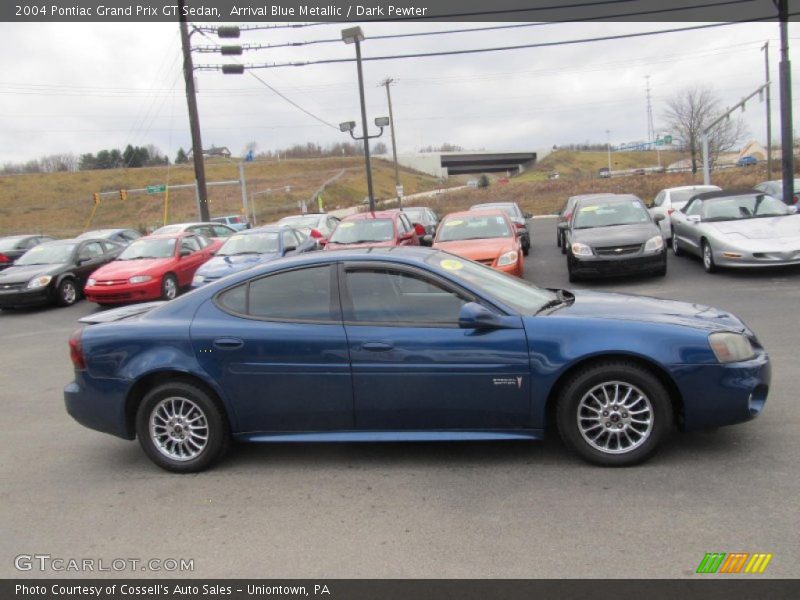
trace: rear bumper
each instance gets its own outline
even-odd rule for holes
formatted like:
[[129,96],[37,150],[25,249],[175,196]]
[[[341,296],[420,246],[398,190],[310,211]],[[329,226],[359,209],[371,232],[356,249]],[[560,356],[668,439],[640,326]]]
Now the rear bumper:
[[579,275],[590,276],[616,276],[660,271],[666,267],[666,250],[656,254],[625,256],[617,258],[609,257],[584,257],[576,258],[570,255],[569,259],[573,272]]
[[693,430],[723,426],[748,421],[758,416],[765,406],[771,380],[771,368],[768,356],[765,351],[760,351],[754,359],[737,363],[709,365],[680,365],[673,367],[672,373],[683,399],[683,422],[685,430]]
[[92,429],[126,439],[134,439],[134,432],[129,430],[126,422],[125,405],[129,383],[121,380],[91,378],[85,371],[76,371],[75,380],[64,388],[64,399],[66,410],[78,423]]

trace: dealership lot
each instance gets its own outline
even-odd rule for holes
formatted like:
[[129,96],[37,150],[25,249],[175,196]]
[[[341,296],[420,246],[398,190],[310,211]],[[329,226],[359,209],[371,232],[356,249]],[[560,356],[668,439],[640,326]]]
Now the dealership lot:
[[[69,559],[193,559],[195,577],[608,577],[691,577],[706,552],[768,552],[774,555],[765,576],[794,576],[799,555],[797,501],[800,490],[800,449],[796,434],[800,421],[795,391],[800,269],[705,274],[699,260],[670,256],[667,276],[580,283],[577,287],[652,295],[714,305],[735,312],[753,328],[771,355],[774,380],[765,412],[755,421],[715,432],[676,434],[656,458],[638,468],[612,470],[593,467],[566,453],[555,434],[545,443],[507,443],[238,446],[216,469],[196,475],[175,476],[154,468],[136,445],[79,427],[64,411],[60,390],[72,377],[66,342],[79,317],[97,309],[85,300],[69,308],[0,312],[0,358],[3,362],[0,497],[3,507],[0,570],[4,577],[42,575],[14,570],[14,556],[39,553]],[[525,264],[526,277],[545,287],[568,287],[565,260],[556,247],[553,219],[532,220],[533,248]],[[160,572],[120,574],[158,576]]]

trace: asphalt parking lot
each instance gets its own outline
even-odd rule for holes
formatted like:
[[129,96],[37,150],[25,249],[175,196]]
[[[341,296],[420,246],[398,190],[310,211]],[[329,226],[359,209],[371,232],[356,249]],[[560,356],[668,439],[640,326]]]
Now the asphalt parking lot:
[[[641,467],[614,470],[593,467],[568,454],[554,434],[547,442],[491,443],[292,445],[238,445],[217,468],[197,475],[170,475],[151,464],[137,444],[88,430],[74,422],[64,411],[61,389],[73,376],[66,342],[78,318],[97,309],[85,300],[70,308],[0,312],[0,338],[2,434],[0,438],[0,573],[3,577],[72,576],[80,574],[20,572],[13,565],[18,554],[44,554],[65,558],[194,559],[193,577],[405,578],[691,577],[706,552],[767,552],[775,555],[763,577],[795,577],[800,556],[800,441],[800,403],[797,397],[800,273],[798,269],[705,274],[699,260],[670,256],[667,277],[613,280],[572,286],[659,296],[714,305],[735,312],[753,328],[772,357],[773,380],[767,406],[758,420],[712,432],[675,434],[655,458]],[[532,221],[534,247],[525,264],[526,278],[548,287],[568,287],[565,261],[555,244],[555,224],[550,218]],[[161,572],[121,572],[123,576],[181,575]]]

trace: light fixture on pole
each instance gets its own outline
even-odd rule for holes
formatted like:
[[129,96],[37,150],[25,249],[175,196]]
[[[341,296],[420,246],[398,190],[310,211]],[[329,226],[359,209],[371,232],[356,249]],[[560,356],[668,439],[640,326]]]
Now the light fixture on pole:
[[356,26],[342,30],[342,40],[347,44],[353,44],[355,45],[362,123],[363,137],[357,138],[353,135],[354,122],[347,122],[347,125],[353,124],[349,129],[341,129],[344,124],[340,124],[341,131],[349,131],[354,140],[355,139],[363,139],[368,192],[369,211],[374,212],[375,208],[369,148],[369,139],[376,136],[368,136],[367,131],[367,123],[361,54],[360,43],[365,39],[361,27]]

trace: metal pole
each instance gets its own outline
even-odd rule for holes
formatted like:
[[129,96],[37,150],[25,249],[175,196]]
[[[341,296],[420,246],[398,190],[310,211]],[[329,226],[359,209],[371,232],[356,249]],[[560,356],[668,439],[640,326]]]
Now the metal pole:
[[762,48],[765,54],[766,92],[766,113],[767,143],[767,180],[771,180],[772,174],[772,155],[771,151],[772,145],[771,107],[771,105],[769,61],[769,41],[767,41]]
[[792,121],[791,74],[789,56],[788,31],[788,0],[779,0],[779,10],[781,45],[780,80],[781,130],[783,201],[788,205],[792,204],[794,192],[793,186],[794,182],[793,140]]
[[703,132],[702,139],[703,169],[704,185],[710,185],[710,174],[709,153],[708,134]]
[[184,13],[185,0],[178,0],[178,7],[183,56],[183,67],[192,141],[193,155],[198,194],[200,221],[209,221],[210,217],[209,213],[202,145],[194,81],[194,69],[191,54],[191,48],[186,17]]
[[375,201],[373,191],[373,186],[371,169],[369,145],[365,99],[360,45],[360,41],[356,37],[355,41],[359,89],[361,108],[362,124],[362,128],[364,139],[364,148],[367,180],[369,208],[370,212],[375,212]]
[[610,130],[606,129],[607,139],[607,146],[608,168],[609,174],[610,176],[611,168],[611,162],[610,141]]
[[395,176],[397,203],[402,212],[402,199],[399,192],[400,181],[397,155],[395,129],[394,123],[391,96],[390,91],[390,85],[395,81],[391,78],[386,78],[383,83],[386,88],[389,112],[390,125],[391,131],[393,156]]
[[242,198],[243,211],[243,215],[247,218],[249,217],[249,209],[245,175],[243,162],[239,162],[239,166],[240,182]]

